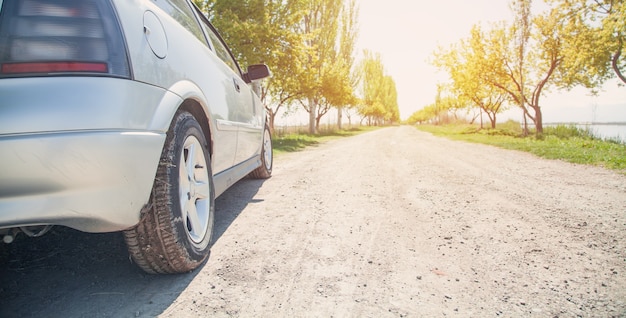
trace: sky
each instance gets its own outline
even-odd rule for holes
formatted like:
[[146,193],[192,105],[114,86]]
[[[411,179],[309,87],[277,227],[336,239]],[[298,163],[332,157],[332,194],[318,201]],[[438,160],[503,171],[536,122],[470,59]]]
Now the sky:
[[[480,23],[486,29],[491,23],[506,20],[513,20],[508,0],[441,0],[435,1],[413,0],[356,0],[360,11],[359,18],[359,35],[356,46],[359,54],[365,49],[380,54],[386,71],[395,81],[398,93],[398,102],[402,119],[406,119],[414,112],[435,101],[437,83],[447,82],[447,74],[428,63],[438,47],[442,46],[446,48],[468,36],[473,25]],[[617,80],[605,84],[603,93],[596,97],[590,96],[586,90],[581,88],[568,93],[554,92],[546,94],[541,102],[545,122],[560,122],[617,121],[626,122],[626,87],[618,87]],[[500,115],[502,120],[511,119],[521,121],[522,114],[517,108]],[[545,5],[539,1],[535,1],[535,10],[546,9]]]

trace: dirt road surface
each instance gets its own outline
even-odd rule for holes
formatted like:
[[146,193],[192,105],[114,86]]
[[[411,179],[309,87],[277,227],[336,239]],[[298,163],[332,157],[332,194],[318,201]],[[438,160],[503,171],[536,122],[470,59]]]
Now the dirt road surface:
[[274,176],[267,181],[243,180],[218,199],[216,240],[209,260],[201,269],[185,275],[155,276],[144,274],[129,261],[120,233],[90,235],[60,228],[40,239],[21,239],[3,249],[0,259],[0,317],[459,317],[626,317],[626,176],[600,168],[541,159],[525,153],[441,139],[405,126],[388,128],[340,140],[276,158]]

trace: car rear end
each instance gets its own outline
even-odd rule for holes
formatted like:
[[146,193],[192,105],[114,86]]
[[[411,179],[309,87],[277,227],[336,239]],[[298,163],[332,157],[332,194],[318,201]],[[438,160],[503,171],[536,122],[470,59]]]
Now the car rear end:
[[95,0],[0,0],[0,235],[9,240],[12,232],[21,227],[26,233],[39,233],[39,227],[51,224],[63,225],[90,232],[120,231],[137,223],[141,208],[147,203],[165,137],[165,128],[154,128],[155,113],[164,100],[175,100],[179,98],[157,86],[133,80],[133,69],[127,50],[125,35],[113,3]]

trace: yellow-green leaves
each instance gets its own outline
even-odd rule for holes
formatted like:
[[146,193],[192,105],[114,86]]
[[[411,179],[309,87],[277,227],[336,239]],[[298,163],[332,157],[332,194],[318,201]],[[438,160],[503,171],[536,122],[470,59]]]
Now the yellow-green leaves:
[[359,113],[368,119],[371,124],[380,124],[392,122],[397,122],[399,119],[399,110],[397,100],[397,92],[395,82],[390,76],[386,75],[382,61],[379,54],[374,54],[366,50],[364,53],[364,57],[359,67],[361,103],[359,107]]
[[580,84],[595,91],[607,79],[616,77],[626,84],[626,57],[623,53],[626,42],[626,4],[621,0],[547,0],[553,7],[554,14],[562,26],[560,35],[566,50],[564,66],[563,86],[568,87]]

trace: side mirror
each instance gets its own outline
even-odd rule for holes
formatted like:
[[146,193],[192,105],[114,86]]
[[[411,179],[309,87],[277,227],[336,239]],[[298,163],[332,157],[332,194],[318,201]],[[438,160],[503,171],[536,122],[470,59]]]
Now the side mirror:
[[243,75],[244,79],[247,83],[250,83],[254,81],[263,79],[271,76],[271,74],[270,70],[268,66],[264,64],[256,64],[254,65],[250,65],[247,70],[247,72]]

